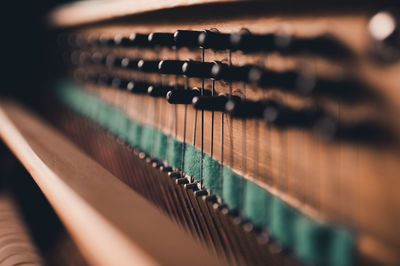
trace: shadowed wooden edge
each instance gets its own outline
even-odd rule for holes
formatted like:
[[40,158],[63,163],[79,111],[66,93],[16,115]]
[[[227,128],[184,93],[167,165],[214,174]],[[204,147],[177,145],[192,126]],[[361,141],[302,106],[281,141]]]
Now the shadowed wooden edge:
[[10,101],[1,101],[0,106],[0,136],[30,173],[51,204],[84,255],[90,264],[99,265],[189,265],[220,265],[225,263],[212,255],[172,222],[151,204],[82,152],[58,132],[17,103]]
[[89,23],[130,15],[137,14],[164,9],[168,9],[178,7],[182,7],[203,4],[207,4],[229,2],[243,2],[246,0],[177,0],[173,1],[163,0],[164,1],[156,0],[117,0],[95,1],[82,1],[60,6],[50,13],[49,18],[49,24],[56,27],[63,27],[74,26],[82,24]]

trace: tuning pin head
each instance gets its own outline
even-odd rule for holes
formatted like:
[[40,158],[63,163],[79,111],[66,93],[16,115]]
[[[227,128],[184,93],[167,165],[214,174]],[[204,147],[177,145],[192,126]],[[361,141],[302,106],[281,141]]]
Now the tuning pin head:
[[97,83],[98,79],[98,75],[92,72],[84,72],[83,75],[83,81],[90,83]]
[[121,67],[123,68],[135,70],[138,69],[138,64],[139,60],[127,58],[123,58],[121,61]]
[[194,47],[198,47],[200,46],[199,41],[199,35],[203,32],[199,31],[183,30],[182,30],[178,30],[174,33],[174,37],[175,43],[178,47],[188,47],[190,48]]
[[114,56],[115,55],[109,55],[106,57],[106,61],[105,63],[107,67],[120,67],[121,65],[122,58]]
[[91,60],[89,60],[93,63],[91,64],[100,65],[105,65],[106,63],[106,58],[103,54],[99,52],[96,52],[91,55]]
[[221,111],[221,112],[225,111],[225,106],[228,101],[229,98],[225,95],[221,95],[217,96],[197,96],[192,99],[192,103],[194,108],[197,109],[213,111]]
[[400,59],[400,25],[399,12],[394,10],[384,10],[375,14],[370,20],[368,24],[368,28],[371,38],[371,45],[370,49],[374,58],[382,62],[392,63]]
[[208,49],[219,50],[228,50],[233,48],[231,44],[230,38],[230,34],[215,32],[207,30],[206,30],[199,34],[198,41],[201,47]]
[[231,97],[226,104],[225,108],[228,113],[233,117],[242,118],[262,118],[264,109],[265,109],[265,105],[263,101],[255,101],[240,99],[240,98],[236,96],[237,97]]
[[214,63],[208,62],[188,61],[182,65],[182,71],[184,75],[188,77],[207,78],[211,78],[212,76],[212,71],[211,73],[212,68],[214,65]]
[[296,88],[298,79],[300,74],[295,71],[288,71],[278,72],[270,70],[259,68],[261,67],[254,67],[249,70],[248,79],[250,82],[256,84],[261,87],[266,88],[279,88],[287,90],[292,90]]
[[134,94],[143,94],[147,93],[148,89],[148,88],[150,85],[149,83],[140,81],[129,81],[126,87],[126,89],[130,92]]
[[97,77],[97,81],[96,81],[98,85],[105,86],[110,86],[112,81],[112,79],[109,75],[105,74],[99,74]]
[[148,40],[151,45],[158,46],[172,47],[175,46],[174,34],[173,33],[155,32],[148,35]]
[[151,73],[157,73],[159,70],[158,66],[160,62],[159,60],[140,60],[137,65],[138,65],[138,69],[142,71],[142,72]]
[[159,84],[153,84],[148,87],[148,91],[147,91],[150,96],[155,97],[166,97],[168,92],[175,89],[173,86],[166,86]]
[[245,52],[256,52],[260,51],[269,52],[276,50],[275,39],[275,34],[268,34],[258,35],[252,34],[248,32],[243,32],[239,33],[234,33],[230,35],[230,39],[232,47],[236,50],[239,50]]
[[114,38],[115,45],[123,47],[149,47],[151,46],[148,40],[148,35],[146,34],[134,33],[129,36],[130,37],[125,37],[119,36],[119,35]]
[[183,73],[182,67],[185,62],[186,61],[174,60],[164,60],[160,61],[158,66],[159,72],[163,74],[167,74],[182,75]]
[[182,90],[171,90],[167,93],[166,98],[169,103],[174,104],[191,104],[194,97],[196,96],[200,96],[201,92],[199,88],[192,88],[194,89]]
[[216,62],[213,66],[211,70],[214,79],[218,80],[221,79],[227,81],[249,82],[249,71],[251,70],[252,66],[247,65],[241,66],[229,66],[229,65],[218,62]]
[[120,78],[113,78],[111,84],[112,87],[120,89],[126,90],[127,86],[129,82],[130,81]]
[[289,107],[284,106],[276,102],[268,101],[264,110],[263,115],[264,119],[268,124],[276,126],[282,128],[290,127],[305,128],[313,128],[320,119],[326,115],[323,110],[316,108],[309,108],[293,109]]
[[97,42],[98,46],[113,46],[115,43],[114,38],[111,38],[107,36],[101,35],[103,36],[100,36]]

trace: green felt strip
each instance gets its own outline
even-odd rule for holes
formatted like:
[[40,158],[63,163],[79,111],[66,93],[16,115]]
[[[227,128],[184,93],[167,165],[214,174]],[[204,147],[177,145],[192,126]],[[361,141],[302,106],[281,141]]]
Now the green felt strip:
[[303,216],[298,216],[294,228],[296,236],[296,242],[294,246],[294,250],[298,257],[306,263],[318,265],[327,265],[332,266],[349,265],[353,265],[354,243],[354,236],[350,231],[340,228],[319,223]]
[[242,194],[241,192],[242,186],[244,182],[243,178],[242,178],[235,174],[232,170],[225,166],[223,168],[223,176],[222,197],[224,201],[225,201],[229,208],[234,209],[232,210],[239,209],[240,209],[240,205],[242,200],[241,198]]
[[295,246],[295,252],[300,259],[306,263],[312,263],[318,265],[327,265],[328,259],[329,247],[328,243],[332,240],[332,231],[328,228],[313,221],[305,217],[300,217],[296,222],[295,226],[295,230],[297,235]]
[[154,152],[154,156],[160,160],[165,160],[166,158],[166,151],[167,147],[168,137],[159,130],[155,130],[155,135]]
[[256,225],[262,228],[266,228],[268,226],[271,216],[271,204],[272,198],[271,194],[254,183],[248,180],[245,185],[244,198],[243,210],[243,214],[248,218]]
[[217,160],[212,159],[209,155],[205,154],[204,153],[203,163],[203,167],[204,171],[203,172],[204,186],[213,192],[218,194],[220,191],[220,165]]
[[293,247],[295,239],[294,230],[294,223],[297,217],[297,212],[293,208],[289,206],[281,200],[275,197],[272,199],[271,210],[271,218],[269,226],[269,230],[273,238],[279,239],[279,240],[284,247]]
[[[254,183],[246,180],[242,177],[237,175],[228,167],[223,166],[222,198],[229,208],[241,210],[244,216],[251,220],[254,224],[267,230],[271,236],[284,246],[293,250],[297,257],[306,263],[311,265],[346,266],[353,264],[354,246],[355,237],[353,233],[344,228],[320,223],[310,219]],[[159,130],[147,125],[142,125],[128,118],[122,110],[109,104],[95,95],[77,87],[73,84],[66,82],[62,82],[56,91],[60,99],[74,110],[93,120],[134,147],[138,147],[147,153],[151,153],[160,160],[167,160],[168,164],[176,168],[181,168],[182,150],[182,142],[168,136]],[[208,155],[204,153],[204,186],[217,194],[220,190],[220,164]],[[200,168],[201,152],[192,145],[185,144],[184,171],[198,180],[200,176]],[[244,189],[242,194],[242,185]]]
[[181,142],[177,140],[172,137],[170,137],[168,141],[167,161],[169,165],[175,168],[181,168],[182,158],[182,142]]
[[198,149],[193,146],[189,144],[185,144],[184,164],[184,172],[185,172],[196,179],[196,180],[200,180],[200,175],[201,153]]
[[149,154],[153,153],[152,152],[153,143],[154,139],[154,130],[152,127],[145,125],[142,126],[142,131],[141,138],[139,146],[143,151]]
[[138,147],[139,145],[139,141],[141,138],[142,126],[137,123],[133,121],[130,121],[129,127],[128,130],[128,135],[127,142],[133,147]]
[[110,131],[114,133],[119,137],[124,140],[128,139],[127,138],[128,132],[128,120],[129,120],[126,116],[123,111],[118,109],[114,109],[113,112],[112,118],[111,120],[112,122],[110,126]]
[[330,253],[329,260],[330,264],[336,266],[342,265],[343,266],[348,266],[353,265],[354,257],[353,257],[355,252],[354,248],[356,244],[354,241],[355,238],[353,233],[343,228],[336,228],[330,249]]

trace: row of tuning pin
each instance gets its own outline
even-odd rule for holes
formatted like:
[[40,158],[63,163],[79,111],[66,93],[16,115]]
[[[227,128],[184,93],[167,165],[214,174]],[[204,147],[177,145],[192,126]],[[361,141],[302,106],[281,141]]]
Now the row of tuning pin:
[[325,56],[336,59],[341,58],[348,58],[351,54],[350,50],[342,43],[331,35],[320,35],[312,37],[298,37],[287,34],[276,33],[258,34],[250,33],[247,29],[236,33],[222,33],[217,31],[207,30],[202,31],[184,30],[178,30],[174,33],[164,32],[155,32],[148,34],[138,33],[134,33],[129,36],[125,37],[118,35],[112,38],[104,35],[86,37],[81,34],[72,34],[67,37],[67,43],[73,47],[94,46],[125,47],[151,48],[156,47],[183,48],[200,48],[216,50],[222,50],[241,51],[246,53],[259,52],[277,52],[285,54],[308,54]]
[[77,71],[76,78],[83,81],[104,86],[108,86],[129,92],[133,94],[147,94],[152,97],[159,98],[164,98],[171,104],[192,104],[195,109],[200,110],[226,112],[235,118],[244,119],[263,119],[267,124],[281,129],[290,128],[310,129],[319,135],[331,139],[342,139],[356,141],[381,141],[380,137],[387,136],[381,127],[369,120],[352,123],[343,123],[339,121],[330,113],[319,108],[309,107],[297,109],[287,106],[275,100],[248,100],[236,95],[229,95],[221,93],[212,97],[210,90],[195,87],[190,89],[180,85],[167,85],[142,81],[130,80],[111,76],[104,74],[99,75],[85,72],[79,73]]
[[249,83],[265,89],[278,88],[287,92],[303,95],[322,96],[334,98],[346,101],[353,101],[358,100],[364,96],[366,91],[365,86],[353,80],[342,78],[325,78],[317,77],[309,72],[292,70],[280,71],[276,71],[255,65],[249,64],[240,66],[230,65],[219,61],[209,62],[205,62],[189,60],[147,60],[132,58],[112,56],[112,55],[106,56],[98,52],[91,54],[87,52],[72,53],[73,63],[84,64],[104,65],[108,67],[113,67],[145,72],[146,73],[155,73],[167,75],[183,75],[187,77],[194,78],[221,80],[229,82],[240,82]]
[[[274,239],[263,229],[255,225],[248,219],[242,216],[240,211],[230,209],[219,196],[205,188],[198,182],[185,173],[176,168],[169,166],[166,161],[162,161],[134,147],[133,152],[138,158],[142,160],[153,168],[160,171],[167,180],[166,184],[175,191],[177,195],[183,197],[179,199],[178,197],[168,200],[167,206],[164,207],[168,214],[174,217],[180,223],[192,232],[196,233],[201,240],[204,240],[207,245],[213,244],[215,248],[220,255],[225,254],[228,260],[243,264],[262,265],[264,262],[264,257],[270,254],[276,255],[290,252]],[[221,227],[214,227],[215,220],[222,221]],[[234,244],[239,239],[244,246]],[[256,254],[248,250],[259,250]],[[222,237],[221,234],[226,234],[226,237]],[[289,258],[285,258],[286,263]],[[174,208],[170,206],[174,204]]]

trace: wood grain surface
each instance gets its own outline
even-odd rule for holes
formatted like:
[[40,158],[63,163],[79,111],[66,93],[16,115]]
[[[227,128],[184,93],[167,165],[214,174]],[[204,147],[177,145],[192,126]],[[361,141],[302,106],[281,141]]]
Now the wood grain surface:
[[[0,105],[0,119],[2,126],[0,130],[0,136],[33,177],[76,242],[88,262],[94,265],[130,265],[134,264],[147,265],[220,265],[224,263],[213,256],[173,223],[156,208],[83,153],[69,141],[54,129],[17,103],[3,100]],[[202,258],[201,261],[193,259],[197,257]]]

